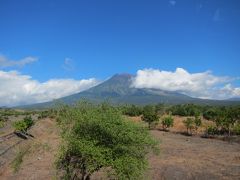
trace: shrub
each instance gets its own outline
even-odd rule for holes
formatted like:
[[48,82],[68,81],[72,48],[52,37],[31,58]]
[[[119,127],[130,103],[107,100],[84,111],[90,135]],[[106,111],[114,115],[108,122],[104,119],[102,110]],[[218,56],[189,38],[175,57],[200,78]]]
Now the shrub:
[[4,121],[1,121],[0,119],[0,128],[3,128],[4,126]]
[[199,116],[195,116],[194,121],[195,128],[196,130],[202,125],[202,121],[200,117]]
[[144,172],[147,166],[146,154],[153,150],[157,150],[157,142],[153,140],[148,131],[143,127],[124,118],[119,110],[107,104],[95,105],[85,102],[81,102],[73,107],[65,107],[59,110],[59,118],[58,122],[61,128],[62,132],[61,132],[63,143],[60,150],[57,162],[57,168],[63,170],[66,179],[90,179],[91,175],[102,168],[110,168],[113,175],[118,179],[138,179]]
[[174,120],[172,117],[173,116],[167,116],[163,118],[161,124],[162,122],[163,129],[166,130],[171,127],[173,126]]
[[26,132],[34,123],[34,122],[31,117],[32,116],[26,116],[23,120],[14,122],[13,125],[13,126],[15,129],[15,131],[19,131],[25,133],[26,133]]
[[208,120],[214,120],[216,118],[217,114],[217,110],[213,108],[209,109],[203,112],[203,117]]
[[150,130],[151,126],[156,126],[159,120],[159,117],[156,111],[154,106],[148,105],[147,107],[146,105],[143,109],[143,113],[142,120],[148,123],[148,126]]
[[233,126],[233,131],[236,135],[240,135],[240,123],[236,123],[234,127]]
[[26,116],[23,120],[26,124],[27,128],[30,128],[34,123],[34,121],[33,121],[31,116]]
[[194,122],[193,118],[187,118],[187,119],[183,121],[183,122],[187,129],[187,133],[190,135],[192,135],[192,130],[194,127]]
[[218,133],[218,131],[217,127],[211,125],[207,127],[206,132],[207,135],[214,135]]
[[15,128],[15,131],[19,131],[25,133],[27,129],[27,124],[23,121],[17,121],[13,123],[13,127]]

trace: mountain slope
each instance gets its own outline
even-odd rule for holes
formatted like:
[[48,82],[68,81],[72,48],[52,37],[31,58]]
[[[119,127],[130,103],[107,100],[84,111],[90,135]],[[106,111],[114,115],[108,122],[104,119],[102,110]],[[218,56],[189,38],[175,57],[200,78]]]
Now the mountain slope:
[[173,92],[159,90],[149,89],[139,89],[131,87],[131,81],[133,76],[126,74],[117,74],[108,80],[99,85],[92,88],[83,92],[82,92],[66,97],[60,99],[64,101],[70,103],[80,99],[85,98],[93,101],[100,102],[98,101],[108,100],[113,103],[125,103],[140,104],[157,103],[161,102],[162,103],[180,103],[187,102],[193,100],[191,97],[181,94]]
[[[131,83],[133,76],[128,74],[116,74],[111,78],[100,84],[85,91],[65,97],[57,99],[65,103],[71,104],[80,100],[81,99],[86,99],[95,102],[109,101],[114,104],[136,104],[140,105],[149,104],[161,103],[170,104],[175,104],[190,103],[208,105],[226,105],[239,104],[239,101],[230,101],[210,100],[194,98],[175,92],[166,91],[153,89],[140,89],[131,87]],[[41,103],[32,105],[24,106],[26,108],[35,108],[50,107],[55,103],[52,101],[51,102]]]

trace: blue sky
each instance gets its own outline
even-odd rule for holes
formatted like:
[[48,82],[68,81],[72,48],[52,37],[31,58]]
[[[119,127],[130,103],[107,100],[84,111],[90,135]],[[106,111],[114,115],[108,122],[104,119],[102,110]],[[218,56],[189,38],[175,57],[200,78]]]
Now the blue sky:
[[[9,61],[20,61],[28,57],[36,58],[31,63],[19,66],[14,65],[2,66],[0,70],[7,72],[11,70],[16,70],[21,74],[31,76],[31,78],[41,83],[53,79],[83,79],[94,78],[103,80],[117,73],[125,72],[135,74],[139,70],[150,68],[174,72],[177,67],[183,68],[190,73],[204,72],[210,70],[216,76],[228,76],[236,78],[240,76],[240,0],[234,0],[123,0],[119,1],[105,0],[41,0],[37,1],[27,0],[0,0],[0,54]],[[235,87],[240,86],[239,79],[230,83]]]

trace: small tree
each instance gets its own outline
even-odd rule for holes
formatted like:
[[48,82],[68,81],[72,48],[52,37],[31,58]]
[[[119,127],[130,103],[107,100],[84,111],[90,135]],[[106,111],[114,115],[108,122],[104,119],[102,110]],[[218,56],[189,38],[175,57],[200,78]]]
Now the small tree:
[[17,121],[13,123],[13,127],[15,128],[15,131],[19,131],[23,133],[26,133],[29,128],[34,124],[34,122],[31,117],[32,116],[26,116],[23,120]]
[[186,125],[184,126],[186,126],[188,135],[192,135],[192,130],[194,126],[194,122],[193,118],[187,118],[187,119],[182,122]]
[[125,119],[118,109],[107,104],[95,105],[86,102],[82,102],[73,107],[65,107],[59,111],[59,118],[58,122],[62,131],[61,136],[62,134],[63,143],[58,156],[57,164],[57,168],[63,170],[65,179],[76,179],[89,180],[93,173],[103,168],[110,168],[113,175],[118,179],[138,179],[144,172],[147,166],[146,154],[153,150],[157,150],[157,142],[152,138],[147,130],[138,124],[137,124]]
[[19,131],[23,133],[26,133],[27,129],[27,125],[23,120],[21,121],[17,121],[13,123],[13,127],[15,128],[15,131]]
[[153,106],[147,105],[149,106],[145,106],[143,109],[143,113],[142,120],[148,123],[149,130],[154,124],[154,126],[158,123],[159,119],[159,117],[156,111],[154,106]]
[[197,130],[202,124],[202,122],[201,117],[196,115],[194,119],[195,130]]
[[26,123],[27,129],[31,127],[32,125],[33,127],[34,122],[31,116],[27,116],[22,120]]
[[174,120],[172,117],[173,116],[167,116],[163,118],[161,123],[164,130],[166,130],[171,127],[173,126]]

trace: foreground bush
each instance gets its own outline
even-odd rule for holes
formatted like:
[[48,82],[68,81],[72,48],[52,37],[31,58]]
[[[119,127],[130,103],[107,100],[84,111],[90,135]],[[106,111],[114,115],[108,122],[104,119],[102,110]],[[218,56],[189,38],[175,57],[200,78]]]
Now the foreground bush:
[[153,150],[157,152],[157,142],[153,140],[148,131],[144,128],[123,118],[120,112],[115,108],[107,104],[95,105],[86,102],[82,102],[72,107],[64,107],[60,108],[58,121],[62,131],[61,135],[62,135],[63,144],[60,150],[56,164],[58,169],[63,170],[65,179],[89,179],[93,173],[103,168],[107,168],[111,170],[111,175],[116,177],[118,179],[138,179],[144,172],[147,166],[147,162],[146,157],[147,153]]

